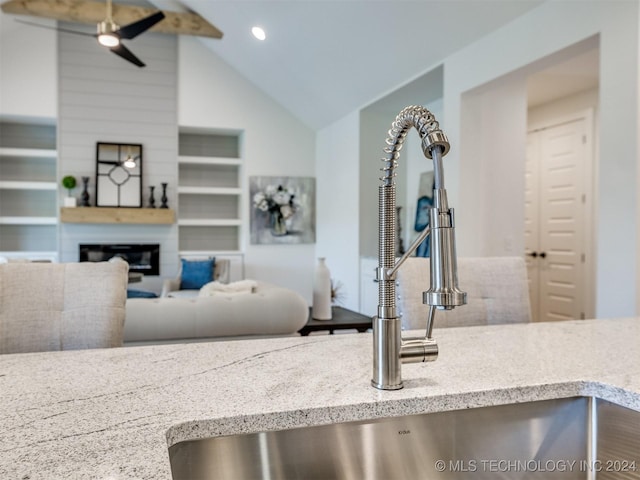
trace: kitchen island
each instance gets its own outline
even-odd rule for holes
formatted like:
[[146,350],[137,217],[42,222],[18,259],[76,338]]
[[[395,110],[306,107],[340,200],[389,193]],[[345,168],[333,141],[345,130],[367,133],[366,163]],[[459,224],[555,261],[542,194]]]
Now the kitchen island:
[[0,356],[0,479],[171,479],[168,447],[182,440],[338,422],[578,396],[594,396],[640,411],[640,318],[439,329],[434,330],[441,354],[435,363],[403,365],[404,390],[380,391],[370,387],[372,368],[372,334],[327,335],[93,350],[7,355]]

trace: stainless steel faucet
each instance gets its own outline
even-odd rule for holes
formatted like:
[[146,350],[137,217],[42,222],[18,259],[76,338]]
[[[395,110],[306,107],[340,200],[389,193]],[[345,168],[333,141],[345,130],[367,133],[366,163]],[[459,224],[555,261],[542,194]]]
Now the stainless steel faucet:
[[[379,260],[376,276],[379,287],[379,302],[377,315],[373,320],[374,356],[372,385],[378,389],[393,390],[402,388],[401,363],[409,363],[434,361],[438,354],[438,346],[432,335],[432,331],[436,309],[448,310],[466,303],[466,293],[459,290],[458,286],[454,229],[454,212],[448,205],[443,175],[442,158],[450,149],[449,143],[432,113],[422,106],[408,106],[400,112],[389,130],[384,152],[381,182],[379,189]],[[396,188],[394,179],[397,160],[405,138],[411,126],[417,130],[421,139],[424,155],[434,161],[434,203],[429,212],[429,225],[396,263],[394,254],[396,242]],[[430,233],[430,289],[423,293],[423,302],[429,306],[425,338],[401,339],[401,322],[396,310],[396,271]]]

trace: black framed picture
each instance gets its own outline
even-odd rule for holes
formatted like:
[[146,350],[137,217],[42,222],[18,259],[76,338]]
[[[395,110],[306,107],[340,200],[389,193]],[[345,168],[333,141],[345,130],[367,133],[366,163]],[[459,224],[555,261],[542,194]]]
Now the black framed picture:
[[126,144],[98,142],[96,148],[96,205],[100,207],[142,207],[142,155],[143,149],[141,144]]

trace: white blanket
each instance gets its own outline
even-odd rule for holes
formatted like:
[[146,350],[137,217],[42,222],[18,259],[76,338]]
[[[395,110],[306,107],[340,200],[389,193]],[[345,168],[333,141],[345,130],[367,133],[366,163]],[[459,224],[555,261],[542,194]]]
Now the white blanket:
[[242,280],[226,284],[215,281],[206,284],[200,289],[198,297],[217,295],[222,294],[231,295],[251,293],[255,293],[257,286],[257,282],[254,280]]

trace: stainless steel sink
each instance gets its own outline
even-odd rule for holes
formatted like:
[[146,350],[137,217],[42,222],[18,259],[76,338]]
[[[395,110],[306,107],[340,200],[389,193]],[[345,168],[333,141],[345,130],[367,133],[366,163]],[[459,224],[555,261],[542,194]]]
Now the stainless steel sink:
[[598,480],[640,479],[640,413],[594,398],[572,398],[362,421],[180,442],[169,448],[173,480],[220,479],[319,479],[387,480],[404,479],[564,479]]

